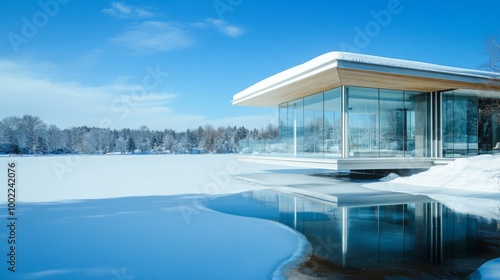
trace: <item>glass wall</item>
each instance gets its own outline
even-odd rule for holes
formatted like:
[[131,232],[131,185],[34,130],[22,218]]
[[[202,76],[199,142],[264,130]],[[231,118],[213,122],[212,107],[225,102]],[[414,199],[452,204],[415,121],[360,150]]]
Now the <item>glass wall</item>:
[[413,156],[416,157],[427,157],[431,156],[431,143],[430,139],[431,131],[430,106],[429,101],[429,94],[425,93],[404,91],[405,121],[405,157]]
[[280,120],[280,138],[282,141],[284,148],[283,153],[287,154],[291,154],[295,156],[300,156],[303,152],[302,144],[303,140],[303,100],[299,99],[285,103],[280,105],[280,114],[279,112]]
[[403,157],[405,149],[407,146],[405,139],[407,135],[406,126],[406,121],[408,121],[405,105],[403,99],[404,95],[404,91],[388,90],[380,89],[379,94],[380,122],[380,156],[399,156]]
[[[432,93],[357,87],[340,87],[285,103],[279,105],[279,143],[272,143],[273,151],[278,150],[280,154],[303,157],[321,157],[340,158],[345,150],[347,157],[430,157],[432,148],[442,149],[442,157],[460,157],[476,155],[482,153],[500,153],[500,99],[496,98],[497,92],[455,90],[441,93]],[[433,139],[431,119],[439,123],[441,129],[437,130]],[[440,97],[434,99],[435,113],[431,108],[431,96]],[[345,136],[346,147],[341,147]],[[342,126],[344,122],[348,125],[345,130]],[[438,150],[434,150],[435,156],[440,154]],[[347,131],[344,137],[341,131]],[[438,114],[431,118],[431,113]]]
[[279,104],[279,146],[278,153],[281,154],[287,154],[288,152],[288,118],[287,103]]
[[341,109],[341,88],[337,88],[324,92],[324,157],[341,157],[342,152],[341,148],[342,130],[342,122],[341,118],[342,114]]
[[303,148],[306,156],[321,157],[323,152],[324,131],[323,112],[323,93],[319,93],[314,95],[310,96],[304,98],[304,144]]
[[349,157],[430,157],[430,139],[429,94],[427,93],[395,90],[347,87],[348,109]]
[[478,153],[478,100],[477,96],[464,94],[457,91],[451,91],[442,93],[442,106],[443,144],[443,157],[459,157],[479,154]]
[[[355,87],[345,87],[346,105],[348,153],[349,157],[430,157],[430,124],[429,93]],[[288,155],[308,157],[326,157],[337,158],[342,156],[342,88],[329,90],[279,105],[280,127],[280,143],[284,153]]]
[[380,139],[378,134],[379,128],[378,110],[379,100],[378,89],[351,87],[346,88],[348,99],[348,125],[349,157],[379,157],[379,141]]
[[279,117],[280,141],[284,153],[288,155],[310,157],[341,157],[341,104],[340,100],[341,96],[341,89],[337,88],[324,92],[322,92],[279,105]]

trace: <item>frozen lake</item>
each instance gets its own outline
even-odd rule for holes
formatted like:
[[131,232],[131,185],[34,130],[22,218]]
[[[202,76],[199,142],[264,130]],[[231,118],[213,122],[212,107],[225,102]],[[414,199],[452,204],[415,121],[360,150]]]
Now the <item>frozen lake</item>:
[[[315,277],[319,279],[369,277],[462,278],[472,275],[479,280],[477,269],[484,264],[483,271],[493,273],[491,279],[497,276],[500,240],[498,197],[492,193],[474,198],[445,196],[435,192],[432,197],[384,191],[382,182],[369,189],[363,186],[367,181],[331,177],[323,171],[239,162],[233,155],[76,156],[55,157],[0,157],[0,193],[8,194],[10,188],[16,189],[15,205],[10,205],[6,195],[0,196],[0,220],[4,225],[0,233],[0,279],[271,279]],[[15,172],[16,185],[9,185],[8,178]],[[410,193],[416,189],[408,187]]]
[[[258,171],[260,166],[240,164],[232,155],[183,155],[141,156],[130,156],[0,157],[0,193],[0,220],[3,225],[0,231],[0,279],[170,279],[280,279],[285,268],[303,260],[308,255],[308,243],[302,235],[284,225],[272,221],[231,215],[207,209],[204,205],[215,195],[239,192],[260,187],[232,178],[240,173]],[[9,188],[7,172],[15,175],[15,203],[9,204],[6,195]],[[15,168],[8,167],[15,162]]]

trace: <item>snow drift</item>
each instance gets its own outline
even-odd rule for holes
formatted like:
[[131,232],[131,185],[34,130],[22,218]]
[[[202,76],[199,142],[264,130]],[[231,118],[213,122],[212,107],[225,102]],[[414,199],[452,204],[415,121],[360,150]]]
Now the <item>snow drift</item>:
[[500,193],[500,156],[484,155],[467,158],[459,158],[447,165],[435,166],[424,172],[408,177],[402,177],[391,180],[390,183],[395,183],[421,186],[472,191]]

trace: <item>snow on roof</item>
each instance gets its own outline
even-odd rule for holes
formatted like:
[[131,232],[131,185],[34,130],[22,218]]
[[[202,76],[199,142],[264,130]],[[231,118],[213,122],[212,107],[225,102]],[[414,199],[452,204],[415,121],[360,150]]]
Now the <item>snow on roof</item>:
[[[327,54],[336,60],[351,61],[361,63],[394,67],[412,69],[417,70],[421,70],[451,74],[475,76],[477,77],[488,78],[500,77],[500,75],[496,73],[478,70],[444,66],[435,64],[420,62],[408,60],[388,58],[361,54],[342,52],[332,52]],[[319,57],[325,56],[323,55]]]
[[472,77],[485,79],[500,78],[500,74],[492,72],[454,67],[444,66],[435,64],[406,60],[390,58],[361,54],[345,52],[330,52],[319,56],[311,60],[276,74],[265,79],[234,95],[233,100],[243,98],[254,93],[270,90],[284,84],[288,84],[295,81],[302,79],[338,66],[339,61],[360,63],[375,66],[383,66],[438,73]]

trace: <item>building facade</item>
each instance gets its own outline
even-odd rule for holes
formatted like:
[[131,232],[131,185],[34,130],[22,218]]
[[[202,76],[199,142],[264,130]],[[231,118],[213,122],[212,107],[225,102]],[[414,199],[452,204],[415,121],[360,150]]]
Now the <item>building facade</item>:
[[[279,113],[279,139],[261,147],[257,153],[261,155],[285,157],[299,162],[308,159],[331,159],[333,169],[339,169],[338,163],[349,160],[385,158],[387,162],[403,162],[402,159],[427,159],[425,166],[431,165],[437,159],[470,156],[485,153],[494,153],[500,149],[500,88],[496,83],[500,78],[499,74],[488,72],[450,67],[418,62],[339,52],[332,52],[321,56],[268,78],[235,95],[232,101],[233,105],[262,106],[278,107]],[[257,148],[250,145],[246,152],[255,154]]]

